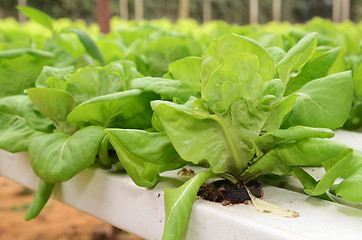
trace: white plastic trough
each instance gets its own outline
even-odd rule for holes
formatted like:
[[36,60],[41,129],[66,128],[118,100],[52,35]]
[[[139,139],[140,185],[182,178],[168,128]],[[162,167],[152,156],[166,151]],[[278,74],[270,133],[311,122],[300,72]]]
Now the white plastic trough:
[[[265,185],[264,189],[264,200],[301,213],[299,217],[292,219],[267,215],[254,211],[253,206],[244,204],[228,206],[197,199],[193,207],[185,239],[190,240],[208,240],[219,239],[223,240],[240,239],[273,239],[277,240],[290,239],[296,240],[301,239],[351,239],[362,239],[362,210],[314,198],[298,192]],[[118,174],[101,169],[89,168],[65,183],[57,184],[54,191],[53,198],[105,221],[115,226],[146,239],[161,239],[165,217],[163,191],[164,187],[175,187],[181,183],[175,171],[164,173],[159,184],[152,190],[136,186],[126,174]],[[0,150],[0,175],[12,180],[32,189],[36,189],[39,179],[34,175],[25,152],[14,154]],[[343,131],[337,131],[335,140],[343,142],[357,149],[362,150],[362,134]],[[300,192],[300,187],[295,183],[294,188]]]

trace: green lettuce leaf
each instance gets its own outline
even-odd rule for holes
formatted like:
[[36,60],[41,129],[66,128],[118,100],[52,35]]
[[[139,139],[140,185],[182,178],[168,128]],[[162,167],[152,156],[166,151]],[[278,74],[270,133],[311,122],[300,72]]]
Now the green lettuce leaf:
[[103,56],[98,47],[91,37],[85,32],[79,29],[73,28],[69,28],[65,30],[62,32],[67,33],[75,33],[78,37],[80,41],[89,55],[95,59],[104,66],[105,62]]
[[313,61],[310,61],[302,68],[300,73],[295,77],[291,77],[289,81],[286,86],[285,94],[288,95],[298,90],[304,85],[312,80],[324,77],[328,75],[329,71],[335,62],[340,52],[340,48],[334,48],[324,53]]
[[120,60],[116,61],[109,63],[106,67],[119,74],[120,77],[126,85],[126,89],[130,89],[130,81],[134,79],[143,77],[143,75],[139,72],[138,71],[136,66],[134,62],[125,60]]
[[[279,175],[283,175],[291,173],[292,167],[301,166],[321,166],[323,162],[336,156],[349,149],[346,145],[326,139],[310,139],[308,138],[303,140],[280,143],[262,157],[249,166],[247,170],[241,175],[242,178],[249,180],[261,175],[272,174]],[[312,137],[315,135],[314,131],[311,131]],[[324,134],[323,130],[320,134]]]
[[34,87],[35,81],[45,65],[52,65],[53,60],[50,58],[35,57],[27,54],[22,55],[11,59],[6,58],[0,59],[0,83],[1,87],[0,94],[0,98],[5,96],[12,95],[23,94],[25,89],[32,87]]
[[211,76],[214,71],[226,60],[230,57],[243,53],[253,54],[257,56],[259,60],[263,67],[260,67],[257,72],[261,77],[264,82],[271,80],[274,76],[274,72],[275,68],[274,61],[264,48],[258,43],[248,38],[233,34],[224,36],[212,41],[205,53],[203,58],[201,72],[201,79],[202,85],[205,85]]
[[92,126],[90,126],[79,130],[71,136],[63,133],[53,133],[34,137],[29,145],[29,158],[33,169],[37,176],[48,183],[53,183],[66,181],[94,163],[101,142],[105,135],[103,128]]
[[177,169],[186,165],[188,162],[183,161],[174,149],[165,133],[149,132],[140,130],[118,129],[105,129],[106,132],[113,146],[117,153],[119,160],[134,182],[138,185],[144,187],[152,187],[158,183],[159,178],[159,174],[165,171]]
[[[257,147],[257,156],[259,157],[263,155],[273,149],[278,143],[290,141],[298,141],[310,138],[330,138],[334,136],[334,132],[332,130],[324,128],[314,128],[303,126],[295,126],[287,129],[279,129],[272,131],[268,132],[265,134],[255,139],[255,143]],[[258,159],[253,159],[254,162]]]
[[24,220],[28,221],[38,216],[41,211],[49,199],[51,195],[54,188],[55,184],[45,182],[45,181],[40,180],[38,187],[38,188],[31,204],[27,210]]
[[249,38],[252,39],[261,44],[264,48],[277,47],[283,47],[283,42],[281,37],[277,34],[272,32],[267,32],[264,31],[260,32],[256,32],[245,35]]
[[45,133],[50,132],[53,128],[51,121],[40,113],[38,109],[32,104],[29,98],[24,95],[19,95],[17,96],[11,96],[0,99],[0,148],[4,149],[11,152],[15,152],[26,151],[33,137],[44,135]]
[[232,56],[223,62],[223,64],[215,70],[209,78],[207,82],[203,84],[202,91],[202,97],[210,106],[214,111],[222,115],[226,114],[233,102],[234,102],[239,98],[250,98],[255,99],[260,96],[263,88],[263,82],[261,77],[257,72],[259,68],[259,61],[256,55],[248,54],[239,54]]
[[362,97],[362,60],[361,60],[357,67],[356,66],[353,70],[353,82],[354,92],[357,97]]
[[245,169],[248,162],[253,156],[252,146],[251,142],[245,142],[247,138],[245,137],[240,129],[230,126],[228,120],[215,115],[197,113],[184,105],[179,105],[174,103],[163,101],[153,101],[151,104],[152,108],[160,121],[172,144],[183,159],[196,164],[202,164],[206,161],[212,171],[216,173],[223,173],[227,172],[239,175]]
[[[89,125],[93,125],[107,127],[119,127],[123,126],[123,122],[128,120],[134,122],[133,126],[134,128],[139,127],[144,128],[151,127],[151,119],[152,115],[150,107],[150,101],[157,99],[158,95],[151,93],[145,93],[138,89],[134,89],[126,91],[110,94],[93,98],[84,102],[76,107],[68,116],[68,121],[72,124],[81,127]],[[135,118],[143,113],[146,113],[142,115],[141,124],[136,124],[140,121],[136,121]],[[127,123],[127,128],[131,125]]]
[[343,159],[332,158],[324,162],[323,165],[327,173],[331,171],[336,171],[338,176],[345,179],[342,182],[338,184],[335,190],[335,194],[350,202],[356,202],[354,203],[362,202],[362,195],[360,190],[362,186],[362,152],[360,151],[353,150],[353,156],[342,162]]
[[[59,68],[55,67],[45,66],[35,82],[35,86],[39,88],[41,87],[45,88],[50,87],[48,82],[49,80],[49,78],[53,77],[65,83],[65,82],[67,78],[68,77],[75,72],[75,68],[72,66],[63,68]],[[55,80],[50,80],[53,81]]]
[[27,93],[32,102],[34,103],[43,114],[55,122],[55,123],[60,124],[66,121],[68,114],[72,111],[75,106],[75,101],[72,95],[65,91],[56,89],[48,88],[33,88],[27,90]]
[[336,189],[336,195],[341,197],[349,202],[360,203],[362,202],[362,195],[360,190],[362,186],[362,168],[359,168],[359,170],[355,172],[355,173],[351,175],[339,184]]
[[107,134],[103,139],[100,146],[98,154],[99,160],[103,167],[110,168],[112,167],[112,164],[113,162],[110,156],[109,155],[110,146],[112,146],[109,143],[109,138]]
[[275,101],[268,105],[261,104],[259,100],[247,100],[249,99],[235,101],[232,106],[231,111],[231,117],[232,125],[242,130],[248,138],[253,140],[257,137],[264,132],[272,131],[280,128],[280,127],[288,113],[292,111],[294,103],[298,96],[296,95],[292,95],[281,99],[271,98]]
[[[293,167],[292,170],[292,175],[293,175],[298,178],[298,179],[302,184],[305,190],[306,189],[313,188],[318,182],[310,175],[300,167]],[[318,197],[318,198],[334,202],[336,201],[332,198],[325,192],[325,193],[315,196]]]
[[161,78],[147,77],[135,79],[131,81],[130,87],[134,89],[140,89],[146,92],[152,92],[156,93],[161,96],[161,100],[173,100],[173,98],[178,98],[185,102],[189,99],[190,96],[197,96],[200,94],[189,85],[181,81]]
[[165,76],[165,78],[175,79],[176,80],[180,80],[186,83],[190,86],[196,91],[199,92],[201,91],[200,86],[201,88],[200,78],[202,59],[203,58],[195,57],[187,57],[176,61],[172,63],[168,66],[168,72]]
[[319,127],[335,129],[343,126],[348,117],[350,111],[353,94],[351,72],[343,72],[341,73],[335,74],[322,78],[311,81],[306,84],[297,91],[300,96],[296,101],[293,110],[283,126],[285,128],[292,126],[301,125],[313,127]]
[[173,36],[164,32],[158,31],[160,32],[156,32],[150,37],[149,42],[145,48],[144,53],[148,63],[149,64],[148,69],[149,76],[162,77],[168,70],[168,66],[173,62],[180,59],[190,56],[201,56],[202,53],[200,45],[194,40],[192,38],[182,35],[177,35]]
[[344,123],[343,128],[346,129],[351,130],[355,130],[361,127],[362,125],[362,98],[357,98],[355,96],[352,102],[352,107],[350,111],[350,113],[346,122]]
[[266,49],[268,53],[273,59],[276,65],[285,57],[286,53],[284,50],[278,47],[271,47]]
[[48,29],[54,33],[54,29],[52,20],[50,17],[50,16],[43,12],[31,7],[25,6],[17,6],[17,10],[18,9],[26,16],[30,19],[38,23],[44,27]]
[[287,52],[283,59],[279,61],[277,66],[277,70],[279,77],[286,86],[290,78],[290,74],[301,69],[308,61],[312,56],[316,48],[317,44],[317,33],[310,33],[302,39]]
[[349,161],[351,161],[353,154],[353,150],[351,149],[347,149],[334,156],[333,156],[328,160],[337,161],[337,163],[327,171],[325,175],[316,184],[309,187],[304,190],[307,194],[313,196],[317,196],[322,194],[326,192],[329,188],[329,187],[333,185],[336,179],[342,175],[345,170],[344,167]]
[[164,230],[162,240],[176,239],[181,239],[187,227],[188,221],[189,221],[190,213],[198,191],[202,184],[215,175],[211,170],[206,170],[199,173],[190,179],[184,184],[182,186],[175,189],[165,189],[165,206],[166,218]]
[[54,58],[54,54],[51,52],[29,48],[22,48],[18,49],[14,49],[3,51],[0,52],[0,58],[3,59],[10,59],[18,57],[26,54],[37,58]]
[[66,90],[73,95],[76,101],[76,105],[81,103],[94,97],[100,96],[121,91],[125,90],[125,84],[120,78],[118,74],[105,67],[87,67],[78,71],[72,75],[67,79],[66,86]]

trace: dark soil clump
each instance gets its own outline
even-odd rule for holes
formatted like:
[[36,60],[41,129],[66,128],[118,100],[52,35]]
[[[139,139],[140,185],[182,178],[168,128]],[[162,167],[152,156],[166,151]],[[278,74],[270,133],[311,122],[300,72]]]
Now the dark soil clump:
[[[206,200],[223,203],[221,204],[225,205],[243,203],[247,204],[250,199],[248,194],[243,183],[241,182],[234,184],[227,180],[219,180],[206,185],[202,185],[197,195]],[[261,186],[261,182],[252,181],[246,184],[246,185],[250,191],[255,197],[262,198],[263,194]]]

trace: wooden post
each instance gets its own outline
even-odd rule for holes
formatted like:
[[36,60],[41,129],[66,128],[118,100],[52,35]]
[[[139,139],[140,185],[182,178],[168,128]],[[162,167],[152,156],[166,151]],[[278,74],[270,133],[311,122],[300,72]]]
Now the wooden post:
[[212,0],[203,0],[203,22],[206,22],[211,21],[212,17]]
[[281,20],[281,12],[282,0],[273,0],[273,21],[275,21],[280,22]]
[[258,22],[258,11],[259,13],[258,4],[259,6],[258,2],[260,1],[256,0],[249,0],[250,8],[250,24],[257,24]]
[[143,0],[135,0],[135,19],[138,20],[142,20],[143,18]]
[[[18,11],[18,20],[20,23],[24,23],[26,20],[26,16],[20,11]],[[27,6],[27,0],[18,0],[18,5],[21,6]]]
[[110,5],[110,1],[108,0],[97,0],[96,5],[96,15],[98,23],[100,27],[100,31],[103,33],[108,33],[110,30],[110,20],[111,16]]
[[179,0],[179,18],[189,18],[189,0]]
[[120,17],[125,20],[128,20],[129,19],[128,12],[128,0],[121,0],[119,1],[120,11]]
[[345,21],[349,20],[350,16],[350,0],[342,0],[342,8],[341,21]]
[[333,0],[333,21],[336,22],[340,22],[341,20],[341,0]]

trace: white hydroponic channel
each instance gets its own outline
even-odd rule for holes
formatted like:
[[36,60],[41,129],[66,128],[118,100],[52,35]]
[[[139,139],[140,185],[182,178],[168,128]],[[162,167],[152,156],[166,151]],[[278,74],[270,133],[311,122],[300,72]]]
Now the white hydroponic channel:
[[[190,240],[207,240],[220,239],[224,240],[245,239],[273,239],[277,240],[290,239],[330,239],[362,239],[362,214],[361,205],[347,206],[314,198],[301,193],[301,188],[296,181],[291,180],[285,189],[269,186],[263,188],[265,200],[283,207],[299,212],[300,216],[293,219],[267,215],[255,211],[252,206],[243,204],[228,206],[197,199],[193,207],[185,239]],[[67,182],[56,185],[53,198],[105,221],[113,225],[146,239],[161,239],[165,217],[164,207],[163,187],[177,187],[181,182],[174,171],[162,174],[160,183],[153,189],[137,187],[126,174],[115,174],[114,172],[90,167]],[[36,189],[39,179],[34,175],[25,152],[13,154],[0,150],[0,175],[10,179],[32,189]],[[337,131],[334,139],[349,145],[358,150],[362,150],[362,134],[353,132]],[[310,171],[316,175],[321,174],[317,168]]]

